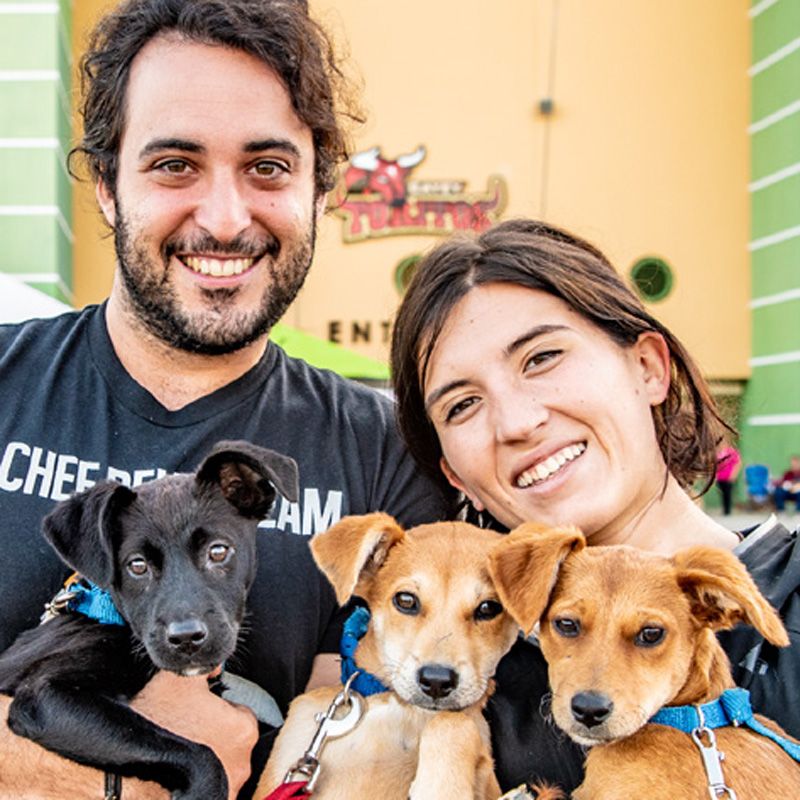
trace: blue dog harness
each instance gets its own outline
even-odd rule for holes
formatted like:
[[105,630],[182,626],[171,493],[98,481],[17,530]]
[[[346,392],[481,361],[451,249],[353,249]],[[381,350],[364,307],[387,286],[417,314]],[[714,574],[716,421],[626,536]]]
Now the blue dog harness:
[[716,700],[700,705],[663,707],[650,719],[651,723],[665,725],[689,734],[700,751],[708,779],[709,794],[711,798],[727,797],[731,800],[736,800],[736,793],[725,784],[721,764],[725,756],[717,750],[713,729],[730,726],[739,727],[744,726],[774,742],[796,761],[800,762],[800,745],[777,733],[764,725],[755,718],[751,705],[749,692],[741,688],[727,689]]
[[44,623],[67,610],[83,615],[102,624],[118,625],[123,626],[127,624],[115,606],[109,592],[99,587],[76,573],[66,581],[64,586],[45,607],[45,611],[41,618],[40,623]]
[[360,669],[356,664],[355,653],[361,638],[363,637],[368,629],[371,616],[370,611],[364,607],[357,607],[345,622],[340,643],[341,665],[341,681],[345,685],[354,673],[358,673],[350,685],[353,689],[363,696],[368,696],[388,691],[387,687],[375,676]]

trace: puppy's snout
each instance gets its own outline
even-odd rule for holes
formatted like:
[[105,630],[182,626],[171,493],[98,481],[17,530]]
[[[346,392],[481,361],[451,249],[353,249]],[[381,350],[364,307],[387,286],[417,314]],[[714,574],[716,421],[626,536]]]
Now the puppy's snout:
[[423,666],[419,669],[417,678],[419,686],[425,694],[434,699],[446,697],[458,686],[459,678],[458,673],[450,667],[433,664]]
[[203,645],[208,637],[208,628],[202,620],[195,618],[190,618],[184,620],[174,621],[170,622],[166,630],[167,641],[172,647],[184,649],[196,649]]
[[604,722],[610,715],[614,706],[613,701],[604,694],[596,692],[580,692],[573,697],[571,703],[571,710],[574,718],[588,728],[594,727]]

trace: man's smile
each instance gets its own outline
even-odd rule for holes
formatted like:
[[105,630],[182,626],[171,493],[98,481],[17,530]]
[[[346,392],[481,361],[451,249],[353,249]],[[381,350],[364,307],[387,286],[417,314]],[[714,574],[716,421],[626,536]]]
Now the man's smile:
[[240,275],[251,267],[255,262],[256,258],[223,258],[204,256],[180,256],[179,260],[193,271],[199,274],[217,277],[224,277]]

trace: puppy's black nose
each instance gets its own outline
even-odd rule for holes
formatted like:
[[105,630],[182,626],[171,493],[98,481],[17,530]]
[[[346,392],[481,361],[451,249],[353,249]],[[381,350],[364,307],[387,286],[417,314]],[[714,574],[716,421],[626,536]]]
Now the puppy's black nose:
[[457,687],[459,679],[456,671],[449,667],[440,665],[432,664],[421,667],[418,672],[418,683],[425,694],[434,699],[445,697],[448,695]]
[[609,717],[614,707],[613,701],[605,695],[597,692],[580,692],[573,697],[571,703],[571,710],[575,719],[589,728],[599,725]]
[[200,620],[196,618],[170,622],[166,629],[167,640],[170,645],[176,648],[191,649],[198,648],[204,643],[208,636],[208,630],[205,624]]

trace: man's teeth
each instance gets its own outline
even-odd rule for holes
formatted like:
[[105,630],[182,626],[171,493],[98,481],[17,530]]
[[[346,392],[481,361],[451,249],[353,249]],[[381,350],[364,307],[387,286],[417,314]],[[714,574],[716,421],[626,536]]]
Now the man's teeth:
[[585,442],[579,444],[569,445],[523,473],[518,477],[516,483],[519,488],[524,488],[547,479],[560,469],[563,465],[573,460],[582,454],[586,448]]
[[231,259],[221,259],[190,257],[183,258],[184,263],[194,271],[198,273],[218,277],[239,275],[253,265],[255,259],[251,258]]

